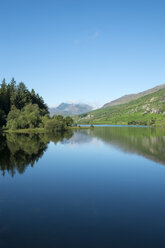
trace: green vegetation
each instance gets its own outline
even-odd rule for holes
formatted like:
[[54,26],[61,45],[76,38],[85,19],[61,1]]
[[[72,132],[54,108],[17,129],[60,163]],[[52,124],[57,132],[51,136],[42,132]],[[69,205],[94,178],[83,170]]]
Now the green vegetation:
[[136,94],[133,94],[125,95],[115,100],[108,103],[104,104],[103,108],[104,106],[104,108],[107,107],[118,105],[124,104],[129,102],[140,98],[141,97],[148,95],[152,93],[154,93],[162,89],[165,89],[165,84],[163,84],[158,86],[157,86],[153,88],[147,90]]
[[20,82],[17,86],[14,77],[8,85],[5,80],[5,78],[2,82],[0,89],[0,128],[8,131],[9,132],[27,132],[27,130],[31,132],[63,132],[67,130],[71,125],[72,127],[73,122],[72,118],[68,116],[64,118],[63,116],[59,115],[55,116],[51,118],[49,115],[48,108],[43,99],[33,90],[30,92],[27,88],[24,83]]
[[64,118],[63,116],[59,115],[55,116],[53,117],[48,119],[45,124],[45,130],[48,132],[63,132],[67,130],[70,125],[71,127],[73,120],[69,117]]
[[23,82],[22,82],[17,85],[16,86],[16,82],[13,77],[11,81],[8,85],[5,80],[4,78],[0,87],[0,126],[6,125],[8,115],[11,110],[15,109],[16,112],[20,110],[21,111],[28,104],[34,105],[32,104],[38,105],[38,107],[40,111],[40,115],[43,116],[48,113],[48,108],[43,99],[37,94],[36,94],[34,90],[29,91]]
[[12,108],[7,117],[7,126],[6,124],[7,129],[20,129],[33,128],[37,128],[41,127],[42,123],[42,117],[41,112],[37,104],[29,104],[24,106],[22,110],[17,109],[14,105]]
[[74,119],[79,123],[88,124],[94,123],[92,124],[108,124],[131,125],[160,125],[165,126],[165,89],[163,89],[156,92],[142,97],[136,100],[131,101],[128,103],[109,107],[105,108],[101,108],[97,110],[89,112],[78,116]]
[[[11,81],[8,85],[5,80],[4,78],[0,87],[0,127],[7,125],[7,128],[18,129],[16,128],[21,128],[38,127],[41,122],[41,117],[46,115],[47,113],[48,115],[48,108],[46,104],[44,102],[43,98],[36,94],[34,90],[29,91],[23,82],[22,82],[17,85],[16,86],[16,82],[13,77]],[[16,118],[17,120],[18,118],[17,123],[16,122]],[[28,114],[28,119],[27,117]]]

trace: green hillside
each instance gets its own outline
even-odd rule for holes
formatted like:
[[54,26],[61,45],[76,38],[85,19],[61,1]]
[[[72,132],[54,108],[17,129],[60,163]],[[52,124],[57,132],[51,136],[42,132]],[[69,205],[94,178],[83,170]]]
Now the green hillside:
[[165,89],[165,84],[161,84],[161,85],[155,87],[144,91],[139,93],[133,94],[125,95],[119,98],[105,104],[104,104],[103,108],[104,106],[104,108],[117,105],[122,104],[124,104],[134,100],[138,99],[142,97],[156,92],[160,90]]
[[86,123],[101,124],[111,124],[132,125],[130,124],[139,125],[161,125],[165,126],[165,89],[163,89],[151,94],[147,95],[135,100],[131,101],[128,103],[109,107],[105,108],[102,108],[77,116],[75,120],[79,123],[88,124]]

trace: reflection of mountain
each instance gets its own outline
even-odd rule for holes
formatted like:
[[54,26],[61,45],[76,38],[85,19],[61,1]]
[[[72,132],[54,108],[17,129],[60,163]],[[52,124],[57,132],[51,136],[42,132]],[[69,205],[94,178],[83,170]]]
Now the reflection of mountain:
[[162,128],[149,128],[143,127],[145,128],[131,127],[95,127],[94,130],[83,130],[75,132],[72,138],[67,142],[71,143],[75,143],[79,144],[83,143],[92,142],[94,138],[102,140],[105,143],[115,146],[120,149],[126,152],[133,153],[141,155],[158,163],[165,164],[165,130]]
[[92,137],[88,135],[88,134],[90,130],[83,130],[82,128],[81,132],[78,130],[76,130],[75,129],[74,134],[69,140],[64,140],[63,143],[74,144],[81,144],[88,143],[92,141]]
[[47,148],[48,143],[51,141],[55,143],[55,144],[60,141],[64,144],[86,144],[92,142],[96,140],[101,140],[105,143],[115,146],[120,149],[126,152],[135,153],[162,164],[165,164],[165,130],[160,128],[144,128],[122,127],[95,127],[94,130],[88,129],[83,129],[79,131],[75,130],[73,135],[72,131],[70,130],[62,135],[58,134],[25,134],[8,134],[0,136],[0,169],[4,176],[6,171],[7,171],[13,176],[16,172],[23,173],[29,165],[33,166],[43,155]]
[[68,130],[70,131],[63,134],[64,135],[58,134],[11,134],[1,135],[0,138],[0,169],[3,173],[3,175],[5,175],[5,171],[8,171],[13,177],[17,170],[20,174],[24,173],[25,170],[28,165],[30,165],[33,167],[34,163],[38,161],[43,155],[47,148],[47,144],[51,141],[55,143],[55,144],[60,141],[64,139],[68,139],[72,137],[72,131]]
[[165,164],[165,130],[161,128],[144,128],[124,127],[98,127],[94,129],[94,131],[89,134],[100,139],[109,144],[117,146],[118,148],[123,150],[127,152],[134,153],[141,155],[156,162],[163,164]]

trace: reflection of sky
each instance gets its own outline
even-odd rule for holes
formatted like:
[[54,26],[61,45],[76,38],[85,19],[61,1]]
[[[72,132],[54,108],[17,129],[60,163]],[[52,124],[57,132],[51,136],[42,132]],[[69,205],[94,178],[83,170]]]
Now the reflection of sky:
[[[12,247],[12,244],[16,244],[16,247],[26,247],[24,242],[29,247],[53,247],[56,242],[57,247],[71,247],[75,248],[94,247],[103,247],[107,248],[107,244],[112,244],[112,247],[141,247],[144,241],[149,245],[144,247],[161,247],[160,243],[165,241],[164,231],[165,223],[164,211],[165,203],[164,193],[165,185],[165,168],[152,161],[136,155],[125,153],[113,146],[110,146],[101,140],[94,137],[87,137],[87,142],[85,142],[85,134],[76,133],[72,138],[69,143],[60,142],[55,144],[51,142],[43,156],[33,168],[29,166],[23,175],[16,174],[14,178],[6,176],[0,178],[0,211],[1,215],[0,228],[0,238],[7,247]],[[79,142],[82,136],[84,142]],[[70,144],[74,143],[73,150]],[[154,235],[156,233],[160,235]]]
[[74,132],[73,136],[69,139],[70,140],[65,139],[61,142],[64,144],[67,144],[71,146],[71,147],[75,147],[77,145],[85,145],[87,143],[91,143],[96,146],[99,145],[99,141],[97,137],[93,137],[88,135],[88,131],[86,132]]

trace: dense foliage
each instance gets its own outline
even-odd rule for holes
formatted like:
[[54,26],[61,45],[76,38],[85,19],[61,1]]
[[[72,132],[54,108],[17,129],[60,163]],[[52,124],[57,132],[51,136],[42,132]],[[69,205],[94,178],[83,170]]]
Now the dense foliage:
[[65,119],[63,116],[59,115],[52,117],[54,118],[50,118],[47,122],[46,120],[45,127],[46,131],[51,132],[62,132],[67,130],[67,128],[73,124],[73,122],[72,118],[68,116]]
[[9,129],[20,129],[35,128],[40,127],[42,122],[42,117],[41,112],[37,104],[28,104],[21,110],[17,109],[14,105],[8,115],[7,119],[7,123],[6,127]]
[[63,116],[59,115],[55,116],[51,118],[48,113],[48,107],[44,102],[43,98],[36,94],[34,90],[29,91],[23,82],[19,83],[17,86],[13,77],[11,81],[8,85],[4,78],[0,87],[0,127],[6,127],[4,128],[15,130],[20,129],[24,129],[45,128],[45,132],[62,132],[67,130],[70,125],[74,124],[72,118],[68,116],[64,118]]
[[[34,105],[38,105],[39,111],[41,116],[43,116],[48,113],[48,108],[46,104],[44,102],[43,98],[36,94],[34,90],[29,91],[23,82],[22,82],[17,85],[16,86],[16,82],[13,77],[11,81],[11,82],[7,84],[4,78],[0,86],[0,125],[1,127],[6,124],[9,112],[13,111],[12,112],[12,115],[15,109],[15,115],[19,115],[17,114],[29,103],[31,107],[34,103]],[[11,113],[9,119],[11,120]],[[36,106],[33,108],[37,108]]]

